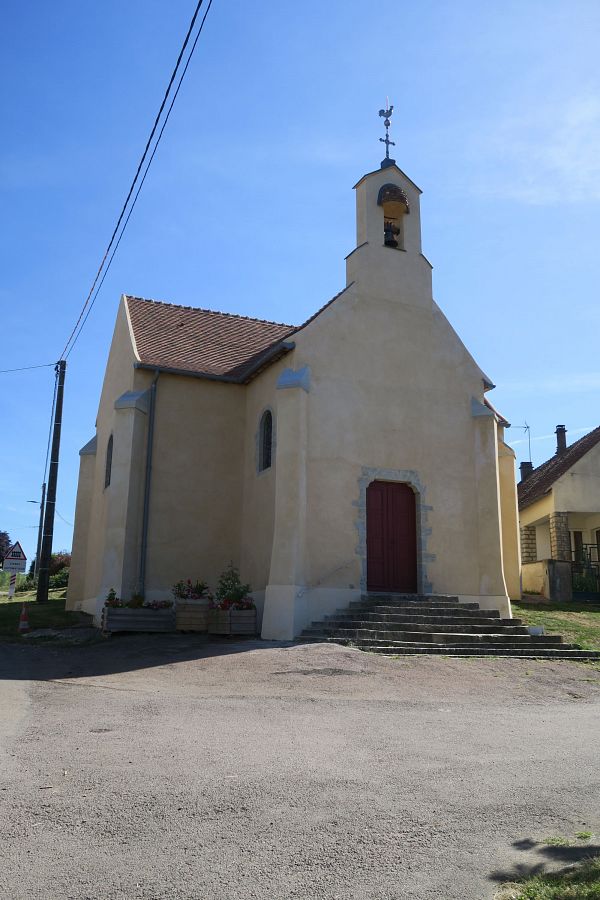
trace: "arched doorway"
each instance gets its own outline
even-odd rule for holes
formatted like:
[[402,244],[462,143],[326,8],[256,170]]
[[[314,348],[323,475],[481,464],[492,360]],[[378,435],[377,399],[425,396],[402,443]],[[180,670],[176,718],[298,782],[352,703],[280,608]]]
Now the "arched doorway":
[[374,481],[367,486],[367,590],[376,591],[417,593],[416,496],[409,484],[398,482]]

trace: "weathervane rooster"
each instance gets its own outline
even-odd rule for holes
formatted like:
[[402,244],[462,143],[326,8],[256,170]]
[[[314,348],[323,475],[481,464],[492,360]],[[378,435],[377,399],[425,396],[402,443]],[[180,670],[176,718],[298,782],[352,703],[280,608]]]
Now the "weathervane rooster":
[[379,109],[379,116],[384,118],[384,124],[386,131],[385,138],[379,138],[380,142],[386,143],[386,160],[390,160],[389,150],[389,146],[395,146],[395,142],[391,141],[389,137],[389,128],[391,124],[390,119],[392,115],[394,107],[388,103],[390,99],[386,98],[386,109]]

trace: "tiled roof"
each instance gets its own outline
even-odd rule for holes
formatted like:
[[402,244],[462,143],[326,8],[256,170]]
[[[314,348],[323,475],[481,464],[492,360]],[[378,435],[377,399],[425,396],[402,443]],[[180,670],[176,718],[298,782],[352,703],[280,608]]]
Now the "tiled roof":
[[499,425],[500,425],[506,428],[511,426],[508,421],[492,404],[486,396],[483,401],[485,406],[489,408],[494,414]]
[[529,476],[518,484],[518,490],[519,508],[524,508],[539,499],[551,489],[552,485],[600,441],[600,426],[593,430],[568,447],[560,454],[554,456],[533,470]]
[[140,363],[144,366],[157,367],[191,374],[242,382],[259,368],[262,360],[277,355],[278,345],[283,356],[287,349],[280,344],[296,330],[294,326],[197,308],[179,306],[130,296],[125,297]]

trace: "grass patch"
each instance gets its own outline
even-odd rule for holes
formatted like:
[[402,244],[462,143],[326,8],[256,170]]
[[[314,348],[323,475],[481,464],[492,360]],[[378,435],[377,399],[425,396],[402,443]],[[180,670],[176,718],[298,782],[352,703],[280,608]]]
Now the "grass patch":
[[565,872],[552,874],[535,875],[521,883],[513,895],[516,900],[597,900],[600,896],[600,858],[595,858]]
[[39,604],[35,602],[35,594],[30,592],[17,595],[11,600],[0,598],[0,639],[24,640],[18,633],[18,625],[22,604],[26,602],[30,629],[47,628],[60,628],[79,624],[81,620],[80,614],[65,611],[65,589],[49,592],[49,599],[47,603]]
[[562,603],[529,603],[523,601],[512,603],[513,614],[527,625],[543,625],[547,634],[561,634],[566,642],[577,644],[583,649],[600,651],[600,606],[591,604],[577,603],[566,604]]
[[571,846],[571,842],[567,839],[560,836],[543,838],[542,843],[548,846],[566,847]]
[[588,831],[582,831],[576,833],[576,838],[581,841],[586,841],[592,838],[593,834],[592,832]]

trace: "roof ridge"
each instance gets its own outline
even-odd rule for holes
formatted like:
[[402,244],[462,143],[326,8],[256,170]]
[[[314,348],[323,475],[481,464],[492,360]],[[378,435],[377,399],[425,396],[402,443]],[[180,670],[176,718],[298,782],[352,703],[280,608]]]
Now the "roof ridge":
[[159,300],[152,298],[146,298],[135,295],[124,294],[126,300],[136,300],[141,302],[164,306],[171,308],[181,309],[190,311],[206,313],[212,315],[238,319],[292,329],[296,329],[303,326],[292,325],[288,323],[277,322],[239,314],[226,312],[219,310],[213,310],[201,307],[195,307]]
[[325,310],[331,305],[344,293],[351,287],[354,285],[354,281],[352,281],[336,294],[301,324],[295,327],[294,333],[298,332],[311,323]]
[[600,442],[600,426],[597,427],[588,432],[560,453],[556,453],[531,471],[529,475],[518,484],[519,508],[534,502],[550,490],[557,480],[561,477],[587,453]]

